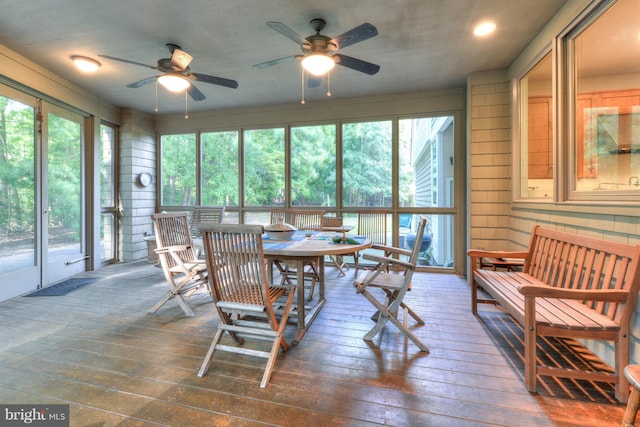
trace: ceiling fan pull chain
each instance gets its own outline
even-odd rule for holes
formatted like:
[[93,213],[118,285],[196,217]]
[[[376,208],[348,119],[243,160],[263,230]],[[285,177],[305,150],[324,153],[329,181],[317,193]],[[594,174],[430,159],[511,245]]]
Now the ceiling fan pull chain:
[[158,112],[158,82],[156,78],[155,85],[155,112]]
[[187,97],[188,90],[185,90],[185,119],[187,119],[189,118],[188,113],[188,95]]
[[305,104],[304,93],[304,73],[305,69],[301,67],[301,83],[302,95],[301,104]]
[[331,80],[330,78],[331,72],[330,70],[327,74],[327,86],[328,86],[327,91],[327,95],[329,98],[332,94],[331,93]]

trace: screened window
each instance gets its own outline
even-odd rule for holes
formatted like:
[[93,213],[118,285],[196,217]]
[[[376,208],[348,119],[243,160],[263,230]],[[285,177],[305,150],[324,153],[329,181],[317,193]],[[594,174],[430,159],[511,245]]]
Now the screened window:
[[291,204],[295,206],[313,206],[336,207],[336,127],[332,125],[296,127],[291,128]]
[[193,132],[192,134],[164,135],[161,138],[161,166],[162,188],[162,204],[169,206],[191,206],[197,204],[196,199],[196,136]]
[[202,204],[213,206],[238,206],[238,188],[239,176],[238,153],[238,131],[226,131],[224,132],[207,132],[201,134],[202,169]]
[[348,207],[390,207],[392,203],[392,121],[378,121],[374,122],[349,123],[342,126],[343,160],[343,206]]
[[284,149],[285,133],[283,128],[275,128],[274,129],[244,130],[244,186],[245,206],[283,206],[285,202],[285,160]]
[[416,225],[420,216],[428,217],[428,227],[421,244],[420,265],[438,268],[453,268],[456,245],[454,226],[457,217],[455,196],[455,115],[432,116],[347,123],[338,123],[214,132],[164,136],[162,156],[173,155],[166,163],[174,168],[175,172],[201,184],[192,196],[190,190],[196,186],[175,186],[175,193],[189,200],[201,199],[201,205],[226,205],[225,222],[266,224],[270,223],[270,211],[274,208],[322,208],[329,214],[341,216],[343,224],[358,229],[358,211],[382,208],[387,211],[387,244],[410,249],[415,241]]
[[[403,119],[399,120],[399,185],[398,191],[400,210],[398,217],[398,228],[400,248],[411,249],[415,242],[415,232],[420,216],[427,216],[427,227],[421,243],[420,264],[435,267],[453,267],[454,248],[454,215],[438,214],[433,212],[434,208],[451,208],[455,207],[454,192],[454,161],[455,157],[454,130],[454,116],[449,116]],[[418,207],[420,214],[411,213]]]
[[116,181],[115,160],[114,156],[116,152],[116,127],[101,123],[100,128],[100,185],[101,211],[100,234],[101,252],[100,257],[102,261],[112,260],[116,258],[117,216],[116,191]]
[[454,147],[453,116],[442,116],[440,117],[405,119],[399,121],[399,166],[400,170],[399,179],[399,193],[400,207],[452,207],[454,203],[453,183],[454,175]]

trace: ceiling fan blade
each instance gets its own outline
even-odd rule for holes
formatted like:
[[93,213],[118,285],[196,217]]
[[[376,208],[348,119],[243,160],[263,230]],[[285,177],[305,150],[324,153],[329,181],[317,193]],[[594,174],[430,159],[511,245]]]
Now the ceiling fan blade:
[[110,56],[106,55],[100,55],[100,54],[97,56],[104,58],[126,63],[140,66],[156,70],[158,68],[155,66],[153,66],[134,61],[129,60]]
[[336,64],[358,71],[362,72],[369,75],[374,75],[380,70],[380,66],[375,64],[341,54],[336,54],[332,56],[332,57],[337,59]]
[[226,87],[233,88],[235,89],[239,86],[237,81],[230,79],[223,78],[204,74],[194,73],[190,73],[189,77],[195,80]]
[[309,75],[307,85],[309,88],[313,88],[317,87],[321,85],[322,80],[321,76],[319,76]]
[[151,83],[155,82],[157,78],[157,76],[152,76],[139,81],[128,84],[127,87],[132,88],[138,88],[148,84]]
[[279,22],[269,21],[266,25],[298,44],[301,45],[310,45],[310,43],[302,36],[284,24]]
[[195,101],[200,101],[205,99],[206,98],[204,94],[192,84],[191,84],[187,90],[190,97]]
[[338,47],[338,49],[342,49],[346,47],[365,40],[373,37],[379,34],[376,27],[369,23],[365,23],[348,31],[332,39],[331,42],[335,43]]
[[275,65],[280,63],[289,61],[297,58],[300,55],[291,55],[293,56],[289,56],[276,59],[257,64],[253,65],[253,68],[260,69]]

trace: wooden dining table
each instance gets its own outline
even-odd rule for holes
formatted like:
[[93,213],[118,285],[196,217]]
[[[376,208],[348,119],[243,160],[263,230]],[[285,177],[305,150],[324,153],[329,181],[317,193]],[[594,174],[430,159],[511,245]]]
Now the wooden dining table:
[[[371,241],[363,236],[348,236],[359,243],[357,244],[334,243],[333,238],[337,236],[343,237],[343,233],[323,231],[315,232],[295,232],[291,240],[274,240],[267,237],[263,239],[264,254],[270,265],[272,261],[277,260],[292,266],[296,269],[296,283],[301,284],[297,294],[297,308],[291,312],[290,317],[297,317],[297,328],[293,343],[296,344],[300,342],[308,329],[326,302],[324,271],[324,256],[338,256],[353,253],[371,247]],[[304,266],[310,262],[318,262],[318,298],[311,301],[306,301],[304,290]]]

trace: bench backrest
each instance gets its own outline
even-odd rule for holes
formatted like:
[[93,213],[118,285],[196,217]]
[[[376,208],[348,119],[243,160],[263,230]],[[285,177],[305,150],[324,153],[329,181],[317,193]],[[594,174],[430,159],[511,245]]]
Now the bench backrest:
[[628,300],[622,303],[584,301],[584,304],[617,322],[629,322],[640,286],[640,245],[633,246],[544,228],[535,225],[532,233],[529,248],[529,255],[524,263],[523,271],[550,286],[568,289],[593,290],[597,289],[624,290],[630,292]]

